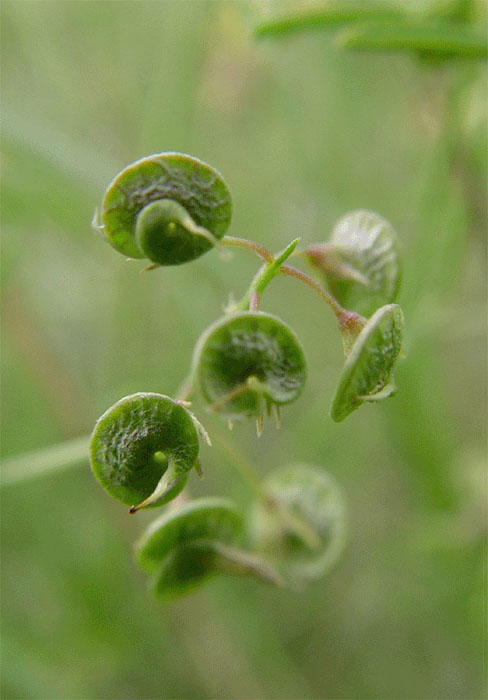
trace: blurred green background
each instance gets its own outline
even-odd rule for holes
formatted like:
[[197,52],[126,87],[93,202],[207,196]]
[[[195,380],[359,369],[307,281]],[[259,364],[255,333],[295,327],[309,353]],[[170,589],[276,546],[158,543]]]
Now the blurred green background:
[[205,480],[190,479],[191,494],[231,494],[245,510],[253,494],[234,467],[234,460],[254,463],[263,475],[282,464],[302,460],[321,465],[341,482],[349,505],[349,543],[340,565],[325,579],[300,592],[272,590],[251,581],[218,579],[188,598],[164,606],[153,599],[132,559],[132,544],[154,514],[128,517],[126,507],[109,499],[93,479],[87,462],[34,478],[21,478],[30,460],[15,462],[20,479],[2,488],[3,698],[467,698],[482,698],[486,540],[484,273],[486,221],[486,69],[475,61],[435,65],[408,55],[337,51],[327,31],[303,32],[277,39],[255,39],[252,25],[277,3],[228,1],[2,1],[3,134],[2,359],[3,457],[9,457],[88,434],[100,413],[123,395],[141,390],[174,394],[188,371],[194,341],[220,313],[230,291],[241,295],[258,264],[245,250],[226,263],[214,252],[189,265],[139,275],[141,263],[127,262],[90,230],[91,215],[109,181],[123,166],[144,155],[165,150],[188,151],[217,167],[230,185],[234,202],[233,235],[252,237],[276,251],[298,235],[307,243],[326,239],[337,219],[352,208],[372,208],[393,222],[404,246],[405,274],[400,299],[407,321],[406,356],[396,373],[398,396],[376,406],[364,407],[338,426],[328,418],[328,408],[342,362],[341,342],[331,313],[310,290],[291,279],[276,280],[265,293],[264,308],[284,317],[302,338],[309,361],[309,383],[300,400],[285,410],[280,432],[269,425],[258,442],[253,425],[241,425],[230,434],[224,424],[195,407],[213,437],[214,448],[201,448]]

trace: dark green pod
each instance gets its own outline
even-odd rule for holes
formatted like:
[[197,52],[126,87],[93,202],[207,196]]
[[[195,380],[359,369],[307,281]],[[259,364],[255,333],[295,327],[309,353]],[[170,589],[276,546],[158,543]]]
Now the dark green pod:
[[343,420],[366,401],[376,401],[393,394],[395,390],[392,373],[394,364],[401,350],[404,324],[403,312],[397,304],[389,304],[378,309],[360,332],[345,362],[331,407],[331,416],[337,423]]
[[154,591],[160,599],[171,599],[190,592],[217,574],[251,577],[267,583],[281,586],[282,580],[273,568],[259,557],[234,546],[242,534],[243,522],[241,514],[230,501],[220,498],[202,498],[184,505],[165,514],[149,527],[136,546],[136,559],[142,568],[154,574]]
[[190,545],[201,540],[229,543],[235,541],[239,536],[242,530],[242,517],[231,501],[221,498],[200,498],[187,503],[176,509],[165,513],[153,523],[149,527],[136,545],[136,557],[140,567],[148,571],[154,571],[166,556],[177,547]]
[[197,541],[196,542],[176,547],[167,554],[157,570],[154,581],[153,589],[157,597],[162,600],[170,600],[190,593],[218,574],[219,570],[217,562],[218,556],[214,542]]
[[310,246],[306,252],[309,260],[324,274],[327,285],[335,298],[344,308],[353,310],[367,317],[371,316],[376,309],[395,300],[398,293],[401,279],[401,264],[397,234],[389,222],[374,212],[363,210],[358,210],[345,215],[336,225],[329,243]]
[[95,223],[112,246],[125,256],[132,258],[146,258],[160,265],[175,265],[193,260],[211,248],[223,236],[229,225],[232,211],[230,193],[223,179],[217,171],[199,159],[185,154],[169,152],[152,155],[136,161],[121,172],[108,187]]
[[264,406],[287,404],[297,399],[303,388],[306,376],[306,362],[301,344],[292,330],[280,319],[270,314],[257,311],[246,311],[222,318],[207,329],[196,346],[193,364],[194,377],[204,399],[212,409],[230,419],[262,416]]
[[90,456],[92,470],[99,483],[109,495],[125,504],[134,506],[132,512],[140,507],[160,506],[175,497],[184,488],[189,470],[196,464],[199,448],[198,431],[194,420],[191,415],[183,406],[167,396],[154,393],[139,393],[123,398],[105,412],[96,423],[91,439]]
[[336,562],[344,547],[346,526],[345,507],[341,492],[334,479],[322,469],[306,464],[298,464],[284,467],[272,472],[263,484],[265,496],[255,504],[250,514],[249,525],[250,535],[257,548],[279,569],[290,583],[298,585],[320,578],[326,574]]

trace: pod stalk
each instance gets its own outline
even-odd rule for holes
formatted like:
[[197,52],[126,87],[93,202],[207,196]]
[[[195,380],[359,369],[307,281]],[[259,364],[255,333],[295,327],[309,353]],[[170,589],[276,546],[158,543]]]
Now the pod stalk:
[[211,544],[215,554],[214,564],[216,569],[224,574],[251,577],[265,583],[280,587],[285,587],[285,582],[281,575],[263,559],[258,556],[220,542],[212,542]]

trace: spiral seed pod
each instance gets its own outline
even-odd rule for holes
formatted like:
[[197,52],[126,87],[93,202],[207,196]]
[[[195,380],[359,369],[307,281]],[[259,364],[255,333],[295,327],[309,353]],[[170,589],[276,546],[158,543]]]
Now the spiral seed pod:
[[123,398],[105,412],[96,423],[91,439],[90,452],[91,467],[95,476],[104,490],[115,499],[132,506],[130,513],[144,507],[160,506],[175,497],[185,485],[188,472],[196,463],[199,449],[198,428],[192,416],[183,406],[167,396],[154,393],[138,393]]
[[331,407],[331,416],[335,422],[340,422],[366,401],[377,401],[392,395],[395,389],[392,373],[394,364],[401,350],[404,322],[403,312],[397,304],[389,304],[378,309],[360,332],[345,362]]
[[221,573],[250,576],[269,583],[280,583],[279,577],[266,563],[255,556],[233,546],[242,534],[243,522],[241,515],[230,500],[219,498],[202,498],[186,504],[178,509],[165,514],[151,525],[136,546],[136,558],[141,568],[155,575],[155,591],[158,597],[166,599],[186,594],[216,574]]
[[306,375],[306,362],[301,344],[291,329],[277,317],[264,312],[246,311],[227,316],[213,324],[201,337],[195,349],[193,367],[195,381],[210,408],[231,420],[253,416],[261,420],[264,404],[268,409],[273,405],[278,407],[296,400],[302,391]]
[[330,291],[341,305],[368,317],[379,307],[395,300],[399,290],[401,275],[401,264],[399,254],[399,245],[396,233],[390,224],[378,214],[365,210],[359,210],[347,214],[336,225],[329,243],[310,246],[306,251],[309,261],[323,273]]
[[220,174],[210,166],[196,158],[180,153],[169,152],[149,156],[135,162],[122,171],[109,186],[105,194],[100,211],[96,213],[95,223],[109,243],[122,254],[131,258],[146,258],[159,265],[175,265],[190,261],[200,256],[218,242],[229,226],[232,211],[230,193]]
[[320,578],[326,574],[336,562],[344,546],[346,523],[344,502],[338,485],[324,470],[305,464],[296,464],[283,467],[271,473],[264,483],[265,497],[255,504],[250,514],[249,523],[250,536],[255,545],[277,568],[288,582],[297,586]]

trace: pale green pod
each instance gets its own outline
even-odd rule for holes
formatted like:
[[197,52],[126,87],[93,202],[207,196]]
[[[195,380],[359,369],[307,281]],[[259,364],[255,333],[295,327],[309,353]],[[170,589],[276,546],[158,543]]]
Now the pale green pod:
[[345,361],[332,404],[330,414],[334,421],[339,422],[343,420],[366,401],[378,401],[391,395],[396,391],[392,373],[393,367],[401,350],[404,324],[403,312],[397,304],[389,304],[378,309],[360,332]]
[[333,478],[321,468],[305,464],[296,464],[283,467],[271,473],[264,482],[264,497],[255,503],[250,513],[249,522],[250,537],[256,547],[283,575],[286,581],[296,586],[322,578],[335,565],[344,547],[345,542],[346,522],[345,504],[339,487]]
[[92,434],[90,446],[90,459],[93,473],[104,490],[115,499],[132,506],[131,513],[142,507],[160,506],[175,497],[185,485],[188,473],[195,465],[199,450],[198,428],[192,415],[179,403],[167,396],[153,393],[138,393],[123,398],[107,410],[98,420]]
[[306,252],[311,263],[324,273],[327,285],[335,298],[344,308],[353,310],[368,318],[378,308],[395,300],[398,294],[401,278],[401,264],[397,234],[389,222],[374,212],[363,210],[358,210],[345,215],[336,225],[329,243],[310,246]]
[[302,391],[306,376],[306,363],[301,343],[288,325],[273,315],[258,311],[245,311],[226,316],[215,323],[206,330],[198,342],[194,352],[193,371],[195,382],[205,401],[211,409],[231,420],[250,417],[258,418],[263,414],[264,406],[279,406],[296,400]]
[[100,211],[96,215],[96,224],[106,239],[117,251],[130,258],[146,258],[159,265],[176,265],[195,259],[215,245],[224,234],[230,223],[232,209],[230,193],[221,175],[213,168],[197,158],[182,153],[168,152],[145,157],[128,166],[110,184],[104,196]]

